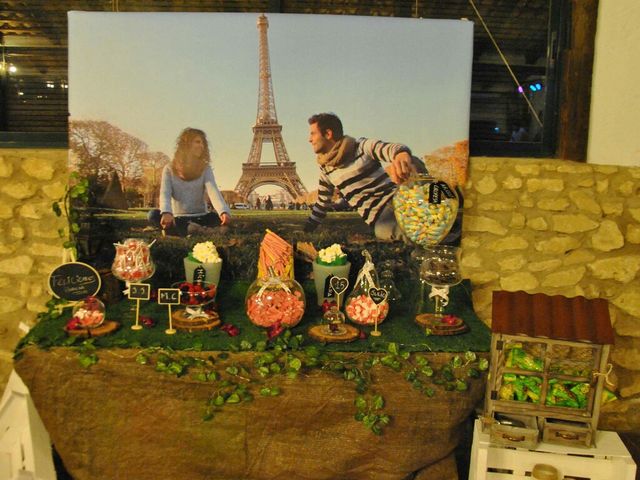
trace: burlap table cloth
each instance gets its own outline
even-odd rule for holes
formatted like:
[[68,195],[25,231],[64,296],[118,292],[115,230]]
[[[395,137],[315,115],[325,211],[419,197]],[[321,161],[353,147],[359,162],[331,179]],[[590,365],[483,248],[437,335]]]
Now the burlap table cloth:
[[[62,347],[43,350],[29,346],[15,363],[15,368],[29,388],[36,407],[66,468],[75,480],[246,479],[332,479],[414,479],[458,479],[453,453],[463,431],[464,423],[484,394],[485,382],[474,380],[466,392],[447,392],[437,387],[435,397],[430,398],[415,390],[402,374],[381,366],[374,366],[375,390],[385,397],[385,412],[393,418],[381,436],[376,436],[354,419],[356,395],[353,384],[329,373],[315,371],[294,379],[282,377],[268,383],[281,386],[282,394],[276,397],[256,397],[252,402],[226,406],[210,421],[203,421],[205,403],[213,391],[213,386],[184,376],[180,378],[156,372],[153,367],[137,364],[134,359],[137,352],[131,349],[105,349],[99,351],[99,363],[85,370],[78,367],[78,352]],[[231,354],[229,361],[251,363],[254,352]],[[437,364],[450,360],[452,353],[429,353],[430,363]],[[206,357],[213,352],[199,352]]]

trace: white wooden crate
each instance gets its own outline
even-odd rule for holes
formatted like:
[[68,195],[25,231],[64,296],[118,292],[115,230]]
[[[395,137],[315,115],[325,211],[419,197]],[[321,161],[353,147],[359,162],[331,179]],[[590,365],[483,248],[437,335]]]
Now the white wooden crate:
[[605,431],[596,431],[595,447],[591,448],[574,447],[540,442],[534,450],[500,446],[490,443],[489,434],[481,432],[481,420],[476,420],[475,425],[470,467],[469,480],[531,480],[531,472],[534,465],[539,463],[552,465],[560,472],[560,479],[601,480],[635,480],[636,465],[617,433]]

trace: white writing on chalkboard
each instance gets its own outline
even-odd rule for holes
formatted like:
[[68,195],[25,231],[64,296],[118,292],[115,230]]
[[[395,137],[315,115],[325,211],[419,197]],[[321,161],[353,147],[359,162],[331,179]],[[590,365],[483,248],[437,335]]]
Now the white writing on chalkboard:
[[51,281],[52,285],[59,287],[67,287],[76,285],[80,286],[95,283],[95,276],[71,275],[51,275]]

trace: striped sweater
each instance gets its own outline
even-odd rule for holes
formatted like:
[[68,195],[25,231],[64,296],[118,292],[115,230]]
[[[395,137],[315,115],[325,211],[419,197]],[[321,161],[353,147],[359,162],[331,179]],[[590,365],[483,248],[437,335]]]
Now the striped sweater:
[[314,227],[320,224],[326,216],[327,210],[332,204],[332,196],[337,189],[350,206],[356,210],[368,225],[374,225],[385,205],[390,201],[394,194],[397,186],[385,172],[383,162],[391,162],[397,153],[404,152],[411,153],[409,148],[402,144],[388,143],[374,139],[358,138],[355,155],[352,160],[346,159],[336,167],[320,167],[320,175],[317,201],[313,206],[308,220],[309,226]]

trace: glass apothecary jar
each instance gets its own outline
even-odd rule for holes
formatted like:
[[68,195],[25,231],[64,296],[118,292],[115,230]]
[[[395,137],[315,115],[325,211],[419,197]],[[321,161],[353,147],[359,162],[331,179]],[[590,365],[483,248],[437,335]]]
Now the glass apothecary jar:
[[103,324],[105,320],[105,305],[95,296],[86,297],[82,302],[75,305],[72,311],[72,317],[69,323],[70,328],[75,329],[91,329],[96,328]]
[[459,200],[455,191],[448,186],[444,181],[440,181],[426,174],[421,174],[412,177],[399,186],[393,198],[394,212],[399,226],[411,242],[424,248],[435,245],[444,239],[454,224],[459,206]]
[[149,244],[142,239],[129,238],[120,243],[115,244],[116,251],[114,260],[112,266],[112,272],[115,277],[126,282],[136,283],[148,279],[155,273],[155,265],[152,260],[151,255],[150,248],[153,243]]
[[304,313],[306,303],[304,291],[299,283],[293,279],[284,279],[274,276],[255,280],[250,286],[245,297],[246,313],[251,322],[258,326],[269,327],[279,324],[286,327],[293,327],[299,323]]
[[380,284],[376,270],[371,257],[368,251],[364,250],[362,253],[365,258],[365,263],[359,272],[353,289],[347,298],[345,305],[345,312],[348,319],[356,324],[365,325],[373,325],[382,323],[385,319],[389,311],[389,305],[386,298],[380,302],[376,302],[372,297],[372,291],[380,290]]

